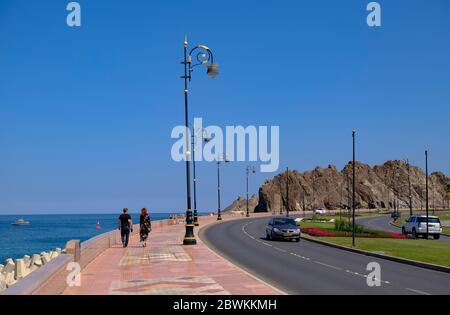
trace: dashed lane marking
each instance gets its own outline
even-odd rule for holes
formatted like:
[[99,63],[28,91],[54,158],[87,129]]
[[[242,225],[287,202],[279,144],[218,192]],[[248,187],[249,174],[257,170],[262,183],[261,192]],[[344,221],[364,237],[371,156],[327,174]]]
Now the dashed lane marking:
[[287,251],[283,249],[277,247],[273,247],[274,249],[282,252],[287,253]]
[[407,290],[418,294],[425,295],[430,295],[432,294],[422,291],[409,288],[404,288]]
[[[311,261],[309,257],[305,257],[300,255],[293,252],[289,252],[285,250],[272,245],[265,242],[256,238],[250,234],[246,231],[246,227],[254,222],[255,221],[252,221],[242,226],[242,230],[245,235],[254,240],[281,252],[288,253],[296,257],[307,261]],[[337,270],[343,271],[343,269],[339,267],[334,266],[318,261],[312,261],[312,262],[323,266]],[[349,274],[365,278],[369,277],[367,276],[369,275],[362,274],[348,270],[344,271]],[[427,293],[420,291],[412,289],[407,288],[407,290],[418,293],[423,294],[427,294]],[[379,281],[386,284],[390,284],[390,282],[388,281],[381,280]]]
[[324,266],[337,270],[342,270],[342,268],[334,266],[324,263],[323,263],[319,261],[314,261],[314,262],[323,266]]
[[[344,271],[346,272],[353,275],[362,277],[367,278],[368,278],[368,275],[357,273],[359,272],[355,272],[348,270]],[[375,278],[374,279],[375,281],[379,281],[386,284],[390,284],[390,282],[388,281],[383,280]]]

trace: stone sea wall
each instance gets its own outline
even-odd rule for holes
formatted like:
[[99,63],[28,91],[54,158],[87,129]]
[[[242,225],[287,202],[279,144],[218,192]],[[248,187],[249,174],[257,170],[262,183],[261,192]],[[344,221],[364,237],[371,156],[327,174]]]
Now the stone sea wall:
[[[72,240],[67,243],[64,251],[54,251],[41,257],[41,266],[37,268],[33,267],[28,269],[30,272],[25,276],[21,275],[20,271],[16,274],[16,263],[10,259],[8,264],[3,267],[2,271],[7,268],[10,284],[6,285],[6,281],[1,283],[5,288],[0,291],[0,295],[57,295],[62,294],[67,287],[67,279],[69,272],[67,268],[69,263],[74,262],[78,263],[82,270],[92,261],[106,250],[113,247],[121,246],[120,235],[119,230],[115,230],[101,234],[81,243],[79,240]],[[185,216],[171,216],[171,219],[164,220],[152,221],[152,229],[159,229],[169,225],[181,225],[185,223]],[[27,266],[31,266],[32,257],[29,264],[24,262],[28,260],[28,256],[24,256],[23,263]],[[139,225],[134,226],[134,233],[139,233]],[[19,270],[24,270],[19,259]],[[57,256],[52,252],[58,252]],[[14,269],[14,273],[9,272]],[[36,255],[35,260],[38,261]],[[34,268],[33,272],[30,271]]]
[[46,264],[50,263],[54,259],[60,255],[61,255],[62,251],[59,247],[54,250],[49,252],[43,252],[39,254],[35,254],[31,256],[26,255],[22,258],[14,260],[10,258],[6,260],[4,264],[0,264],[0,293],[15,284]]

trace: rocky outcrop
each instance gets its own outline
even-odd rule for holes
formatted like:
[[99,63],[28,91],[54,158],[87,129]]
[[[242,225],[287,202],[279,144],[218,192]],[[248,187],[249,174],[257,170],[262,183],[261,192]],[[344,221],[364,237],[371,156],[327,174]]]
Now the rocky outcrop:
[[[330,165],[326,168],[317,167],[312,171],[301,173],[295,171],[284,172],[265,182],[259,191],[259,201],[254,212],[284,211],[288,206],[291,211],[308,210],[316,208],[339,209],[348,209],[351,204],[352,180],[352,165],[350,161],[340,172],[334,165]],[[356,204],[357,208],[373,209],[378,208],[392,208],[395,202],[399,207],[405,208],[409,207],[411,197],[413,208],[418,209],[425,207],[425,173],[418,167],[410,165],[402,161],[388,161],[382,165],[372,167],[360,162],[355,162],[356,176]],[[429,175],[429,207],[442,207],[446,205],[447,186],[450,182],[448,177],[439,171]],[[286,192],[287,182],[289,187],[289,204],[287,204]]]
[[[222,212],[226,213],[227,212],[239,212],[243,214],[246,213],[247,205],[246,200],[247,199],[241,196],[240,196],[229,206],[222,211]],[[254,194],[249,200],[249,210],[250,212],[254,212],[254,210],[258,204],[258,197]]]

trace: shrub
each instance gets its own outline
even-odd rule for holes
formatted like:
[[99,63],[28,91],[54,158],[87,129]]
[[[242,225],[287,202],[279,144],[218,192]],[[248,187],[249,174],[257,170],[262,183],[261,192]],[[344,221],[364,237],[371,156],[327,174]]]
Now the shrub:
[[[334,229],[335,231],[346,232],[352,232],[353,230],[353,226],[352,222],[347,221],[343,220],[336,220],[335,223]],[[361,234],[365,232],[365,228],[364,226],[359,224],[355,224],[355,231],[357,234]]]

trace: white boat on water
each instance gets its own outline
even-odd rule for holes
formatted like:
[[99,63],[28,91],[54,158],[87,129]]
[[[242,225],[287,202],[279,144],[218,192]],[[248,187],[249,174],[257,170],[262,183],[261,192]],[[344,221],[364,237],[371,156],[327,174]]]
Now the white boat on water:
[[24,225],[28,225],[32,224],[30,222],[23,219],[19,219],[11,223],[13,225],[20,226]]

